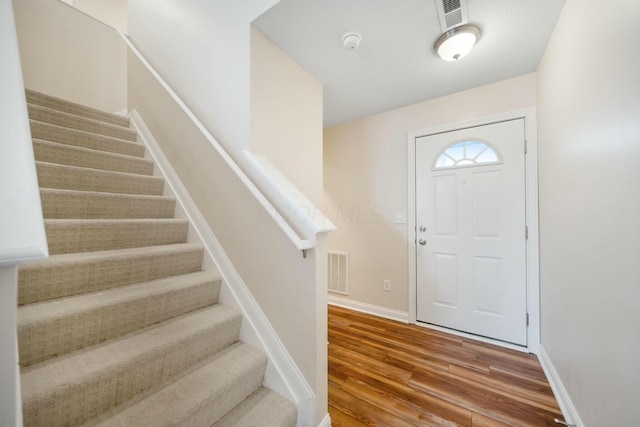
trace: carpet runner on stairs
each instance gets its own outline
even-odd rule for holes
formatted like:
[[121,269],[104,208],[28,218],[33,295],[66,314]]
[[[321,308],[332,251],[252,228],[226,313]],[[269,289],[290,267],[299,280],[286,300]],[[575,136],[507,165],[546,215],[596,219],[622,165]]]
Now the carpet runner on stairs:
[[267,362],[263,353],[239,341],[242,316],[237,309],[217,303],[222,280],[216,271],[202,271],[204,249],[199,243],[187,243],[188,221],[174,218],[175,199],[163,195],[164,179],[153,176],[154,162],[144,158],[145,147],[136,141],[136,134],[126,118],[28,90],[27,97],[50,258],[24,264],[19,268],[18,330],[24,426],[239,426],[290,427],[296,425],[297,413],[294,404],[262,385]]

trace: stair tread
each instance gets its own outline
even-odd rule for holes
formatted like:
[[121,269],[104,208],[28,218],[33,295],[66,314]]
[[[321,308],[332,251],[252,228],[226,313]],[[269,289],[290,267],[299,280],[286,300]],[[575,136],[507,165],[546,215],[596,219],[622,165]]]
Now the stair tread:
[[227,323],[240,316],[238,310],[227,305],[217,304],[217,305],[145,328],[115,339],[37,364],[21,368],[23,400],[27,402],[60,389],[71,387],[82,382],[87,378],[96,377],[102,373],[129,364],[131,359],[141,358],[146,354],[160,354],[169,347],[178,345],[185,335],[196,335],[207,330],[214,323]]
[[238,405],[224,417],[211,427],[295,427],[297,419],[297,409],[291,402],[274,391],[264,387],[262,387]]
[[119,408],[108,418],[96,423],[88,423],[89,425],[105,427],[116,426],[157,427],[163,426],[204,425],[209,426],[253,392],[255,388],[240,382],[243,377],[251,376],[256,377],[259,372],[259,378],[254,378],[253,382],[259,388],[266,363],[266,357],[259,351],[246,344],[239,342],[223,350],[193,370],[150,395],[145,396],[123,408]]
[[[55,188],[83,190],[85,186],[97,186],[100,188],[87,188],[91,191],[100,191],[116,193],[162,195],[162,190],[164,186],[164,180],[160,177],[130,173],[103,170],[92,168],[57,164],[48,162],[36,161],[36,167],[38,174],[40,184],[40,188]],[[53,178],[45,173],[50,173],[67,174],[60,176],[56,176],[54,184],[49,181]],[[78,183],[78,176],[86,178]],[[76,174],[70,177],[69,174]]]
[[173,218],[176,202],[174,197],[164,196],[131,194],[45,188],[40,188],[40,194],[44,217],[53,219],[92,218],[96,219],[139,218]]
[[137,141],[137,132],[133,129],[96,120],[68,113],[58,110],[28,103],[27,105],[28,109],[29,117],[35,120],[53,124],[60,126],[101,135],[116,137],[124,140],[133,141]]
[[141,219],[44,219],[49,251],[50,254],[67,253],[75,253],[131,247],[139,247],[181,243],[186,242],[189,224],[188,220],[171,218],[145,218]]
[[107,152],[114,152],[144,158],[145,146],[140,143],[109,136],[102,135],[57,125],[32,119],[30,119],[30,125],[33,138],[62,143],[63,144],[75,146],[81,146]]
[[77,146],[34,138],[33,140],[35,157],[37,161],[73,166],[88,167],[103,170],[109,170],[146,175],[153,175],[154,160],[146,159],[141,157],[99,150],[85,147]]
[[148,281],[109,289],[24,305],[18,308],[18,333],[21,366],[25,366],[67,353],[76,349],[95,344],[203,307],[217,303],[220,286],[220,275],[216,272],[197,272]]
[[67,195],[72,195],[80,197],[100,197],[117,199],[136,200],[140,199],[157,200],[176,201],[175,197],[159,195],[133,194],[91,191],[50,188],[41,188],[39,192],[44,193]]
[[53,320],[65,316],[72,316],[84,312],[134,299],[139,299],[147,296],[160,294],[187,287],[193,284],[205,280],[212,281],[219,281],[221,277],[217,273],[206,271],[201,271],[178,276],[174,276],[93,292],[24,305],[18,308],[18,326],[33,323],[39,323]]
[[188,224],[188,220],[179,218],[135,218],[97,219],[88,219],[84,218],[78,219],[73,218],[69,219],[54,219],[49,218],[44,219],[45,225],[48,224],[55,226],[90,226],[94,225],[99,226],[115,226],[113,227],[131,225],[156,224]]
[[45,106],[49,108],[56,109],[81,116],[109,122],[127,127],[129,126],[129,119],[126,117],[87,106],[60,98],[40,92],[29,89],[25,89],[27,101],[32,104]]
[[110,176],[128,176],[132,178],[140,178],[152,180],[157,181],[163,181],[163,178],[159,177],[139,174],[104,170],[87,167],[67,165],[49,162],[40,161],[36,161],[36,165],[44,165],[57,168],[63,169],[83,171],[98,173],[98,174]]
[[61,254],[51,255],[45,259],[28,262],[20,266],[20,270],[32,270],[50,266],[60,266],[70,263],[83,263],[91,261],[103,261],[106,259],[129,259],[133,256],[152,255],[156,256],[164,254],[169,254],[178,250],[202,250],[203,246],[196,243],[180,243],[178,244],[151,246],[139,248],[116,249],[103,251],[85,252],[73,254]]
[[55,254],[46,259],[24,263],[19,267],[18,282],[18,300],[20,305],[69,296],[147,281],[159,278],[185,274],[202,270],[203,245],[194,243],[180,243],[174,244],[65,254]]

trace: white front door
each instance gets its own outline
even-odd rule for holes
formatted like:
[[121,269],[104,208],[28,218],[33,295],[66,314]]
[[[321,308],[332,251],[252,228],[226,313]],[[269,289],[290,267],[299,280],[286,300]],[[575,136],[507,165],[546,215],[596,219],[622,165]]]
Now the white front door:
[[416,227],[417,321],[432,324],[520,345],[527,345],[526,309],[527,305],[525,219],[525,157],[524,118],[416,138]]

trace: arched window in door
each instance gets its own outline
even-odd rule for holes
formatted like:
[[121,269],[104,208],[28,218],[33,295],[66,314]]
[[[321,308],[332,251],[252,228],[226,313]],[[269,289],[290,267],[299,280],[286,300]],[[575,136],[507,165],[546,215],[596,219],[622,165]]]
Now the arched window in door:
[[502,163],[502,159],[497,150],[492,147],[487,142],[479,140],[464,140],[450,145],[438,156],[433,168],[434,170],[495,164]]

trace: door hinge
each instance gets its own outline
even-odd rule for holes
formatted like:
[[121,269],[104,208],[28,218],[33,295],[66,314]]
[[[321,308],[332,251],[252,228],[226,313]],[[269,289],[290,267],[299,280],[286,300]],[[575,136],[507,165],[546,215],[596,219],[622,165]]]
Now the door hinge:
[[525,226],[525,239],[528,239],[529,235],[528,228],[528,226]]
[[524,153],[527,154],[528,150],[528,142],[526,139],[524,142]]
[[526,313],[526,325],[528,328],[529,324],[529,313]]

